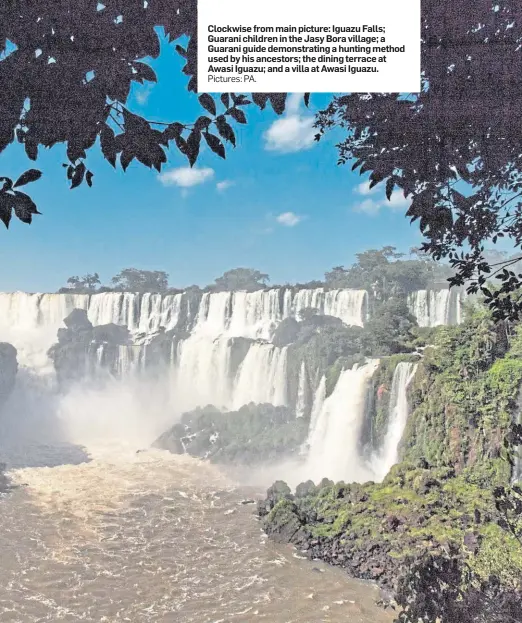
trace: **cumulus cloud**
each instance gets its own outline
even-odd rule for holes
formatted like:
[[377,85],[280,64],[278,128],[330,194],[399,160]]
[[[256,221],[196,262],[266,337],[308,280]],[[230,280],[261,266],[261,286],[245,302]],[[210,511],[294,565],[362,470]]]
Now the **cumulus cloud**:
[[355,205],[353,209],[357,212],[364,213],[371,216],[377,215],[381,209],[390,209],[394,211],[404,211],[410,206],[410,200],[404,198],[402,191],[398,190],[393,191],[389,202],[385,195],[384,184],[380,184],[370,189],[368,181],[358,185],[353,191],[358,195],[364,199]]
[[222,180],[224,181],[217,182],[216,187],[219,192],[223,192],[235,185],[235,182],[234,182],[230,180]]
[[369,195],[374,194],[380,190],[377,186],[376,186],[371,189],[370,190],[369,183],[367,182],[363,182],[357,186],[355,190],[358,194],[363,195]]
[[292,94],[288,97],[285,114],[274,122],[264,134],[265,142],[265,149],[282,153],[291,153],[311,148],[315,143],[314,138],[318,131],[313,127],[315,119],[313,115],[307,115],[301,114],[301,103],[303,94]]
[[177,186],[183,188],[189,188],[206,182],[213,178],[214,174],[214,170],[210,168],[182,167],[163,172],[158,177],[162,184],[166,186]]
[[276,216],[276,221],[281,225],[289,227],[293,227],[303,220],[303,217],[292,212],[285,212]]
[[381,208],[381,203],[378,202],[371,199],[367,199],[359,203],[354,207],[354,211],[364,213],[368,215],[374,216],[374,215],[378,214]]

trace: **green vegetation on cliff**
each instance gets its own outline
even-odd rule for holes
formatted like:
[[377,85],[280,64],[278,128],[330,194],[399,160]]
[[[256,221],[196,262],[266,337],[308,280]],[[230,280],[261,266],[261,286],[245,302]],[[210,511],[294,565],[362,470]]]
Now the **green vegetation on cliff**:
[[213,462],[226,463],[254,464],[291,456],[298,452],[306,437],[309,424],[302,418],[296,418],[294,413],[288,408],[269,404],[251,404],[242,407],[237,411],[223,412],[211,405],[183,414],[181,421],[160,436],[153,446],[169,450],[174,453],[187,453],[198,458],[208,459]]
[[426,349],[423,363],[419,368],[411,389],[412,413],[404,437],[403,457],[414,460],[423,457],[435,465],[448,463],[454,465],[458,472],[467,468],[476,480],[487,485],[503,484],[509,477],[513,448],[504,448],[504,441],[512,426],[522,377],[522,332],[520,327],[510,328],[504,323],[494,323],[489,312],[478,307],[460,327],[440,327],[435,339],[434,346]]
[[[419,363],[410,391],[411,412],[400,449],[401,462],[392,468],[382,483],[348,484],[323,483],[317,487],[310,482],[293,496],[280,485],[258,506],[267,532],[273,538],[293,543],[309,555],[343,567],[356,577],[376,580],[393,593],[402,609],[398,620],[407,623],[522,621],[522,489],[510,483],[514,461],[514,443],[520,443],[520,429],[517,425],[522,381],[522,326],[493,322],[490,312],[478,305],[468,310],[465,322],[458,327],[441,327],[424,336],[424,356],[398,354],[383,358],[373,380],[374,399],[370,407],[371,445],[378,449],[386,430],[393,373],[398,363],[416,357]],[[338,369],[340,360],[329,369]],[[422,342],[423,337],[419,332],[416,339]]]

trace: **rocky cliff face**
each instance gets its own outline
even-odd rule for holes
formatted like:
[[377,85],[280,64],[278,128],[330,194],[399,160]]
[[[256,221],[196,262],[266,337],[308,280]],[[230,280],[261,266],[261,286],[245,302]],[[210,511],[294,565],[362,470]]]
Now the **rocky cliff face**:
[[[392,594],[396,592],[408,568],[429,557],[443,560],[449,551],[457,551],[478,583],[497,577],[503,590],[512,591],[522,606],[522,516],[515,508],[522,509],[521,490],[510,486],[517,430],[520,390],[522,382],[522,328],[494,324],[487,311],[479,309],[461,327],[442,327],[433,338],[433,346],[426,348],[410,387],[410,415],[399,449],[400,462],[392,468],[382,483],[353,484],[324,482],[317,485],[306,483],[292,493],[282,482],[270,489],[258,509],[270,538],[291,543],[310,556],[344,568],[353,576],[377,581]],[[371,412],[366,429],[366,442],[374,449],[382,440],[382,432],[386,427],[392,371],[402,356],[386,361],[375,374]],[[498,502],[499,493],[516,502]],[[509,521],[501,514],[514,509]]]
[[94,326],[89,320],[86,311],[81,309],[75,309],[63,320],[66,327],[58,329],[58,342],[50,348],[48,354],[54,365],[57,375],[58,382],[62,386],[85,377],[95,378],[102,370],[116,371],[122,360],[122,351],[132,348],[128,328],[114,324]]

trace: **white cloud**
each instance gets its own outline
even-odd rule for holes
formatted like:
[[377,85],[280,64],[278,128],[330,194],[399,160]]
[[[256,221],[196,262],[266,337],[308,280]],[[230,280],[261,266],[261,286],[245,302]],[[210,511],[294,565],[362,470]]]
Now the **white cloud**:
[[291,153],[311,148],[315,143],[314,137],[317,133],[317,129],[314,126],[315,119],[313,115],[302,115],[300,111],[302,98],[303,94],[291,94],[288,98],[284,116],[274,121],[264,135],[265,141],[265,149],[282,153]]
[[292,93],[287,97],[285,110],[289,114],[297,114],[299,111],[303,97],[304,93]]
[[280,214],[276,217],[276,221],[280,224],[288,227],[292,227],[296,225],[303,220],[303,217],[296,214],[292,212],[285,212]]
[[411,203],[411,199],[405,199],[402,190],[395,190],[392,194],[390,200],[385,203],[391,209],[400,211],[408,208]]
[[182,167],[161,173],[158,177],[162,184],[166,186],[178,186],[184,188],[189,188],[204,183],[209,180],[214,176],[214,170],[210,168]]
[[377,215],[381,209],[389,208],[394,211],[406,211],[411,202],[411,199],[405,199],[401,190],[394,190],[389,201],[385,195],[385,189],[384,184],[377,185],[370,189],[368,182],[362,182],[353,191],[365,199],[353,208],[354,211],[364,213],[371,216]]
[[378,202],[371,199],[366,199],[354,207],[354,211],[364,213],[368,215],[373,216],[378,214],[382,205],[382,204]]
[[217,182],[216,187],[219,192],[223,192],[235,185],[235,182],[234,182],[230,180],[222,180],[224,181]]
[[377,186],[374,186],[374,187],[370,189],[369,182],[361,182],[363,183],[359,184],[355,190],[358,194],[365,195],[369,195],[374,194],[380,190],[383,190]]

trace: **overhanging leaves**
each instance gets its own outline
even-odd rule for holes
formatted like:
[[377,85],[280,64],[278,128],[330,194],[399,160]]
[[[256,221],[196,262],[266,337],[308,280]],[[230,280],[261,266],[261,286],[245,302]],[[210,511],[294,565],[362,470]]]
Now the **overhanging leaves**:
[[41,171],[34,169],[29,169],[20,176],[13,186],[15,187],[19,187],[35,181],[39,179],[42,175]]
[[[217,101],[209,94],[199,95],[199,103],[208,114],[182,124],[173,120],[149,119],[132,109],[129,95],[135,83],[157,82],[157,75],[147,60],[157,58],[161,51],[158,33],[161,29],[185,62],[182,71],[187,78],[187,89],[195,92],[197,77],[197,0],[164,0],[134,1],[83,2],[75,4],[73,14],[69,2],[46,2],[22,0],[15,3],[0,3],[0,29],[14,45],[14,51],[0,61],[0,151],[15,141],[23,144],[27,157],[36,162],[40,147],[50,148],[58,144],[66,144],[68,162],[65,167],[72,189],[85,182],[91,186],[94,173],[87,170],[87,155],[98,139],[103,157],[115,168],[119,163],[125,171],[133,160],[159,171],[166,160],[165,148],[173,145],[194,164],[198,156],[201,133],[208,133],[207,145],[218,157],[225,157],[225,142],[236,144],[233,123],[246,124],[246,116],[240,109],[253,103],[264,108],[269,100],[276,113],[284,110],[284,94],[255,94],[251,99],[243,94],[222,94]],[[223,105],[228,121],[221,115],[217,120],[218,104]],[[34,180],[18,180],[20,186]]]

